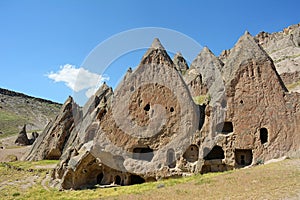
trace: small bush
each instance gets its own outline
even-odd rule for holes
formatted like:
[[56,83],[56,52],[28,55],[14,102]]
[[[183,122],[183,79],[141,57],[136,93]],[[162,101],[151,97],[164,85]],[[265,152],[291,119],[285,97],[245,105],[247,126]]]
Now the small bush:
[[13,192],[12,196],[15,197],[20,195],[20,193],[18,192],[14,193]]
[[260,159],[259,159],[256,161],[256,165],[260,165],[264,164],[264,160]]

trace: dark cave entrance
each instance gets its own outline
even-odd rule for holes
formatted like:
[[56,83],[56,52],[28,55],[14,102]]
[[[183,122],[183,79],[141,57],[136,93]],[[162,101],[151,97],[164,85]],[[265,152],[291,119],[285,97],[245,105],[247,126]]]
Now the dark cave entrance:
[[235,159],[237,164],[241,166],[246,166],[251,165],[253,157],[253,154],[251,149],[236,149],[235,152]]
[[145,182],[145,180],[141,177],[137,175],[131,175],[130,178],[130,182],[132,185],[135,184],[140,184]]
[[[218,146],[214,146],[210,152],[203,158],[206,160],[222,159],[224,159],[225,158],[223,149],[221,148],[223,147]],[[207,151],[207,147],[204,151],[205,154]]]
[[175,153],[174,149],[169,149],[167,152],[167,163],[169,167],[170,168],[174,168],[176,166]]
[[121,178],[118,174],[115,178],[115,184],[120,185],[121,185]]
[[102,173],[98,174],[97,179],[97,184],[101,184],[104,177],[104,175],[105,174]]
[[218,133],[227,134],[233,132],[233,123],[228,121],[226,122],[223,123],[223,122],[216,125],[216,130]]
[[153,149],[152,149],[148,147],[137,147],[139,148],[134,148],[133,151],[133,158],[136,159],[141,160],[145,160],[150,162],[154,156]]

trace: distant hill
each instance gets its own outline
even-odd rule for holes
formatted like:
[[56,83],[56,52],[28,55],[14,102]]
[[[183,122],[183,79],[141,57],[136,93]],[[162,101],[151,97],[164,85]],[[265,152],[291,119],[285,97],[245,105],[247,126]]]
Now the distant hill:
[[27,124],[27,132],[34,131],[40,131],[44,129],[44,128],[50,120],[54,119],[60,110],[61,104],[44,99],[30,96],[20,93],[1,88],[0,89],[0,133],[1,131],[0,137],[4,137],[10,135],[18,133],[24,124]]

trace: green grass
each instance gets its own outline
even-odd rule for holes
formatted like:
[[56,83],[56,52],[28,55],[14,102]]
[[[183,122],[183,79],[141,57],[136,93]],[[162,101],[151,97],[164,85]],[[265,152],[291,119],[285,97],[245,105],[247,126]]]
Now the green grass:
[[31,169],[37,166],[43,166],[57,164],[60,162],[57,160],[42,160],[40,161],[19,161],[8,163],[12,166],[17,168],[21,168],[25,170]]
[[54,104],[46,102],[41,102],[35,98],[27,97],[1,95],[0,110],[0,131],[4,133],[0,135],[0,139],[6,137],[19,133],[24,124],[31,125],[27,127],[27,131],[33,131],[29,129],[43,129],[46,124],[50,119],[54,119],[58,113],[61,107],[61,104]]
[[[35,162],[22,162],[0,163],[0,199],[96,199],[102,198],[121,199],[194,199],[197,197],[205,197],[205,199],[222,199],[226,197],[229,199],[249,199],[249,197],[256,199],[280,199],[300,194],[300,159],[289,159],[284,161],[267,165],[262,165],[247,169],[242,169],[219,173],[210,173],[202,175],[199,174],[187,177],[170,179],[136,185],[111,188],[99,188],[73,191],[75,190],[60,191],[56,188],[44,187],[42,183],[45,178],[47,173],[51,173],[49,169],[37,170],[36,166],[46,166],[50,164],[56,164],[58,161],[47,160]],[[34,184],[26,188],[27,182],[30,182],[31,177],[34,177]]]
[[1,182],[14,182],[28,178],[26,177],[34,176],[38,175],[40,177],[35,185],[25,189],[20,188],[21,183],[14,185],[8,185],[1,189],[0,187],[0,199],[96,199],[105,197],[116,196],[127,194],[141,194],[147,191],[157,190],[159,185],[164,188],[171,187],[175,185],[197,180],[200,185],[205,183],[210,182],[210,178],[218,175],[219,173],[212,174],[198,175],[188,177],[164,180],[156,182],[152,182],[141,184],[136,185],[119,187],[111,188],[101,188],[81,190],[74,191],[74,190],[59,191],[58,189],[49,187],[47,191],[41,184],[42,180],[46,177],[46,173],[50,173],[50,170],[37,170],[35,166],[40,166],[52,164],[57,164],[59,161],[47,160],[31,162],[21,162],[21,161],[6,163],[0,163],[0,185],[1,187]]
[[19,127],[24,125],[28,120],[26,117],[15,114],[4,110],[0,110],[0,131],[1,131],[5,134],[2,134],[1,133],[0,138],[6,137],[10,135],[16,134],[20,131]]
[[197,96],[193,97],[194,102],[196,103],[194,104],[200,105],[204,104],[208,104],[208,103],[210,100],[210,96],[208,95],[199,95],[201,96]]

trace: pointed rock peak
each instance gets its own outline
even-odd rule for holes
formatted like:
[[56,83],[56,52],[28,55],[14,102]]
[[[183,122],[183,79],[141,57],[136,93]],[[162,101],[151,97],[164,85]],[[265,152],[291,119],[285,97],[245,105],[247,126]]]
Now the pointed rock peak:
[[173,59],[173,64],[174,62],[175,67],[177,70],[178,71],[182,73],[189,69],[188,65],[185,59],[180,52],[177,52]]
[[73,102],[73,97],[72,96],[68,96],[68,98],[66,100],[63,105],[65,105]]
[[244,35],[248,35],[251,36],[251,35],[247,29],[244,33]]
[[104,81],[102,85],[102,87],[108,87],[105,81]]
[[24,124],[23,129],[22,127],[21,133],[25,132],[26,134],[26,124]]
[[72,105],[74,104],[74,100],[73,100],[72,96],[69,96],[64,103],[61,108],[60,113],[65,112],[72,109]]
[[103,91],[109,88],[110,87],[106,84],[105,80],[100,87],[99,90]]
[[240,67],[241,66],[248,62],[252,62],[253,60],[258,61],[266,60],[270,60],[269,56],[262,48],[257,42],[253,36],[247,31],[246,31],[244,35],[240,37],[238,41],[235,45],[230,51],[230,53],[226,59],[226,63],[223,69],[223,74],[225,81],[229,83],[230,81],[231,80],[235,78],[236,74]]
[[241,36],[238,41],[237,44],[242,43],[240,42],[248,43],[249,46],[250,43],[256,45],[254,46],[258,46],[258,44],[254,37],[247,31],[245,31],[244,35]]
[[202,59],[215,62],[218,64],[216,65],[223,65],[222,63],[214,54],[209,48],[205,46],[201,51],[198,56],[197,58],[200,59]]
[[190,68],[193,68],[201,70],[199,71],[207,70],[206,68],[208,65],[210,69],[218,68],[219,70],[223,65],[223,64],[213,53],[208,47],[204,47],[200,52],[196,58],[192,63]]
[[177,57],[183,57],[181,53],[182,52],[177,52],[174,57],[174,58]]
[[215,56],[211,50],[206,46],[202,49],[201,53],[202,52],[208,54],[209,54],[215,57]]
[[162,45],[161,44],[158,38],[155,38],[151,46],[144,55],[139,66],[142,64],[142,65],[147,64],[161,64],[173,67],[173,62]]
[[238,57],[240,61],[241,60],[254,59],[259,59],[269,57],[268,55],[257,42],[253,36],[247,31],[246,31],[244,35],[240,37],[238,41],[233,48],[233,49],[230,50],[230,54],[228,58],[229,59],[234,57]]
[[127,73],[132,73],[132,68],[130,66],[127,71]]
[[73,97],[69,95],[67,100],[69,100],[73,101]]
[[96,91],[94,95],[97,96],[101,96],[102,93],[106,91],[111,89],[106,83],[105,81],[104,81],[97,91]]
[[158,38],[155,38],[153,42],[152,43],[151,48],[156,49],[158,49],[165,50],[160,41]]

